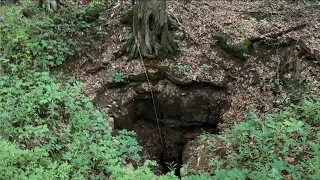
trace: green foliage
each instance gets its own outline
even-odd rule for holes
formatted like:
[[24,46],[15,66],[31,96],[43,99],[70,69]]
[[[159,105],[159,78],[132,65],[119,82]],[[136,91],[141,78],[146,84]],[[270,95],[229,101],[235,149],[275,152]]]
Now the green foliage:
[[166,96],[169,96],[171,92],[171,87],[168,83],[167,85],[161,87],[160,90],[161,92],[165,93]]
[[270,6],[272,5],[273,1],[274,0],[265,0],[266,4]]
[[169,170],[171,171],[175,171],[177,166],[177,165],[174,161],[170,163],[168,162],[165,163]]
[[0,171],[1,179],[105,179],[120,169],[124,169],[124,163],[128,161],[135,162],[140,160],[138,153],[141,149],[136,140],[134,132],[122,131],[116,136],[112,136],[106,119],[107,115],[102,114],[95,109],[89,99],[81,93],[81,88],[85,85],[71,78],[68,82],[58,83],[49,75],[48,68],[58,65],[65,61],[66,55],[73,55],[76,44],[69,39],[80,27],[87,28],[86,24],[79,21],[75,24],[76,20],[72,20],[73,13],[56,15],[48,15],[39,11],[39,16],[34,16],[30,19],[23,17],[20,9],[13,7],[7,7],[4,11],[6,17],[1,31],[0,86],[0,140],[1,150]]
[[182,46],[180,42],[182,41],[179,40],[174,40],[172,41],[178,45],[178,50],[181,52],[185,51],[186,48],[183,46]]
[[25,71],[17,76],[13,75],[0,76],[0,105],[1,109],[0,116],[0,129],[6,131],[1,131],[1,136],[6,139],[11,139],[19,143],[19,147],[23,149],[40,149],[48,154],[47,158],[56,160],[57,165],[61,165],[66,162],[70,170],[68,174],[74,177],[88,177],[96,172],[103,171],[109,172],[109,168],[116,166],[120,166],[124,160],[128,160],[139,161],[138,153],[141,149],[135,139],[133,132],[121,131],[119,136],[112,137],[110,133],[109,128],[104,116],[95,110],[88,98],[81,94],[80,89],[84,84],[71,80],[65,84],[58,84],[53,81],[47,72]]
[[183,180],[205,180],[212,179],[211,175],[208,173],[202,173],[198,175],[193,175],[187,176],[180,178]]
[[3,11],[5,17],[1,25],[0,42],[1,46],[0,49],[2,50],[1,59],[11,60],[9,61],[18,68],[46,68],[61,65],[68,56],[72,56],[81,49],[77,46],[77,42],[72,38],[76,34],[78,30],[86,30],[90,25],[77,17],[77,13],[73,12],[69,9],[63,9],[60,14],[48,14],[38,9],[34,9],[36,14],[30,18],[24,17],[20,8],[14,6],[10,7],[5,7]]
[[67,178],[66,174],[67,175],[70,171],[71,167],[67,163],[63,163],[59,164],[57,162],[53,162],[50,158],[48,158],[49,154],[42,149],[38,148],[31,150],[22,150],[18,148],[15,144],[12,144],[5,140],[1,138],[0,141],[1,148],[0,153],[1,153],[0,170],[1,179],[50,179]]
[[180,75],[183,75],[188,76],[189,74],[188,70],[189,72],[189,67],[186,65],[177,65],[175,68],[176,73]]
[[111,59],[112,58],[105,58],[104,62],[109,63],[110,63]]
[[109,81],[113,81],[117,83],[124,82],[126,81],[126,76],[124,72],[119,72],[115,70],[112,70],[110,74],[108,74]]
[[[218,155],[222,158],[218,160],[216,158],[212,159],[210,166],[215,167],[213,171],[215,179],[282,179],[285,174],[293,179],[313,179],[318,176],[320,172],[319,159],[319,153],[320,147],[318,138],[320,131],[319,125],[320,119],[320,111],[319,96],[304,100],[301,104],[289,107],[274,115],[267,115],[264,120],[259,118],[253,111],[249,113],[245,122],[236,124],[234,128],[225,131],[220,135],[218,139],[205,135],[201,136],[207,144],[208,153],[215,157]],[[225,145],[223,148],[230,152],[221,156],[221,143]],[[217,147],[216,143],[220,144],[220,147]]]

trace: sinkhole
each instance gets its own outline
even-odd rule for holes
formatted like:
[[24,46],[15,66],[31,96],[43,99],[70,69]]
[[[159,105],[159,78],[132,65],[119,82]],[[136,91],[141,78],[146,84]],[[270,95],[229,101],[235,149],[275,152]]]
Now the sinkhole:
[[141,154],[142,160],[155,160],[160,166],[153,169],[154,173],[158,175],[167,173],[174,169],[177,176],[180,176],[180,169],[184,163],[182,157],[184,150],[184,146],[189,142],[204,132],[211,133],[218,133],[217,125],[221,120],[221,115],[228,107],[228,103],[223,92],[210,91],[192,91],[185,89],[187,91],[170,96],[166,96],[160,93],[155,93],[153,99],[150,93],[139,93],[122,108],[122,116],[115,116],[115,129],[121,129],[134,130],[136,133],[136,139],[143,148]]

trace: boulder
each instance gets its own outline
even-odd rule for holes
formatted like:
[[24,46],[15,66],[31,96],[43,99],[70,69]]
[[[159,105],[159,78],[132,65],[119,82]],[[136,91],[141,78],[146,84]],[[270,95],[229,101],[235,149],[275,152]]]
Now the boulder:
[[183,168],[180,169],[180,173],[181,177],[192,174],[196,174],[197,172],[202,171],[200,172],[208,171],[209,168],[208,165],[210,161],[206,148],[206,145],[204,141],[202,141],[200,137],[199,137],[191,141],[185,145],[183,151],[182,156],[182,160]]

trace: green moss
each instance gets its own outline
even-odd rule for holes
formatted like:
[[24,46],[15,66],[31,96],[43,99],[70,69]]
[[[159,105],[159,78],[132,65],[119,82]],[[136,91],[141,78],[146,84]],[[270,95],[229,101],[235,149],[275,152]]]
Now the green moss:
[[213,38],[213,44],[214,44],[218,46],[223,50],[234,57],[239,59],[242,60],[247,60],[249,53],[249,52],[251,45],[251,41],[247,39],[245,40],[241,43],[237,45],[231,45],[227,43],[227,39],[226,36],[220,35],[214,35]]

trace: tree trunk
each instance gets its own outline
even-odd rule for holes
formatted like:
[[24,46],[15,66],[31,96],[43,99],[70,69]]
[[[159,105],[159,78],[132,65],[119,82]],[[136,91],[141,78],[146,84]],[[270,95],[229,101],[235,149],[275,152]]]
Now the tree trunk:
[[140,52],[143,57],[146,57],[152,59],[156,58],[160,59],[164,59],[167,55],[172,54],[178,49],[177,45],[169,35],[168,24],[166,10],[166,0],[137,0],[136,4],[132,11],[133,17],[128,16],[127,18],[133,18],[132,25],[132,36],[128,41],[125,47],[125,51],[127,52],[128,56],[133,58],[139,56]]

